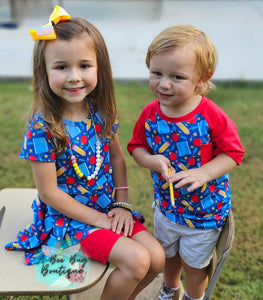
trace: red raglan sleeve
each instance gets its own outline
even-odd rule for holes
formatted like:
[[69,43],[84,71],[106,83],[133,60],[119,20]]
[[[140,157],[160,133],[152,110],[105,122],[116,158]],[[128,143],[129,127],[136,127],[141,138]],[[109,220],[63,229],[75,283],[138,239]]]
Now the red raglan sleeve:
[[240,165],[245,153],[238,134],[237,128],[233,121],[228,117],[224,111],[219,108],[216,104],[209,100],[209,104],[205,110],[204,116],[208,123],[211,131],[211,137],[213,145],[214,150],[213,152],[214,156],[215,156],[221,153],[225,153],[231,157],[238,165]]
[[149,117],[151,113],[151,111],[149,109],[149,105],[145,107],[135,125],[135,126],[133,130],[133,135],[130,141],[127,146],[127,149],[131,156],[133,151],[133,150],[137,148],[144,148],[148,150],[150,152],[152,152],[152,150],[148,143],[147,142],[145,130],[145,123],[146,121]]

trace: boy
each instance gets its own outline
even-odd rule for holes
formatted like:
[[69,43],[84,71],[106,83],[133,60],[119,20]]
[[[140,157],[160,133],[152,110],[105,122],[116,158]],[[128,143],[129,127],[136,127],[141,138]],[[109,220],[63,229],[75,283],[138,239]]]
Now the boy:
[[[236,126],[220,108],[204,96],[213,86],[210,80],[215,70],[217,59],[216,49],[210,39],[200,30],[193,26],[187,25],[168,27],[154,39],[148,49],[146,64],[150,71],[150,88],[157,99],[145,107],[136,124],[133,132],[133,136],[127,147],[129,152],[138,164],[151,170],[152,179],[154,183],[155,235],[165,249],[166,259],[164,270],[164,282],[158,299],[180,299],[180,277],[183,268],[185,270],[187,288],[183,299],[202,299],[208,282],[207,268],[222,227],[231,208],[231,197],[228,174],[231,169],[240,164],[244,155],[244,151],[239,139]],[[170,195],[169,183],[173,183],[173,194]]]

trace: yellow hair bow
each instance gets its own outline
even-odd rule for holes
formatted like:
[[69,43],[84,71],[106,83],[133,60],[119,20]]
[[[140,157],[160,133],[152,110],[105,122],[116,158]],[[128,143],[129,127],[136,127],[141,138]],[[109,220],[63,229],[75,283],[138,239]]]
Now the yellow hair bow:
[[61,7],[57,5],[50,16],[49,21],[48,23],[44,25],[40,28],[36,30],[30,30],[30,33],[34,42],[36,39],[43,40],[49,40],[56,39],[56,34],[53,25],[56,25],[58,22],[68,20],[72,17]]

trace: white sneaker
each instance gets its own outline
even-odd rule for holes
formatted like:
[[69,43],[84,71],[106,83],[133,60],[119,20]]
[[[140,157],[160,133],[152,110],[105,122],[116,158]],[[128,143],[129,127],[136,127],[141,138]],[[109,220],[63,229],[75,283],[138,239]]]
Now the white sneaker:
[[162,286],[162,287],[159,292],[157,300],[180,300],[182,295],[184,294],[184,292],[181,287],[181,283],[179,288],[172,288],[168,287],[164,282]]

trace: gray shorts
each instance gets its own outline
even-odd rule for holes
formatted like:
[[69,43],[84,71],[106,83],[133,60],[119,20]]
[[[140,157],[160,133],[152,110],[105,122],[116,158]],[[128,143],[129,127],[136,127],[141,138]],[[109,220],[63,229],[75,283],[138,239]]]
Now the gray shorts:
[[194,268],[200,269],[208,266],[212,257],[213,251],[219,237],[222,228],[208,230],[192,228],[178,224],[174,223],[164,216],[156,206],[155,211],[155,217],[154,221],[155,227],[155,235],[156,239],[160,242],[163,247],[165,251],[166,257],[170,258],[176,255],[177,252],[179,251],[180,256],[186,264]]

